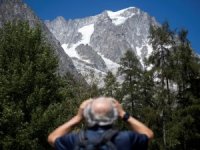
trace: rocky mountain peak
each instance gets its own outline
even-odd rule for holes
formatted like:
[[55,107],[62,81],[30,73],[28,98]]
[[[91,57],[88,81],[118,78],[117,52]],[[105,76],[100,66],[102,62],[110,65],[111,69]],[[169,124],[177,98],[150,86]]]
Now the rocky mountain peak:
[[139,9],[134,7],[130,7],[122,10],[116,11],[112,11],[106,10],[100,14],[94,16],[78,19],[70,20],[66,20],[62,17],[59,17],[52,21],[45,22],[47,26],[61,44],[64,49],[66,54],[70,56],[79,72],[86,75],[86,71],[91,70],[98,76],[103,77],[107,71],[112,71],[114,74],[119,66],[120,59],[128,49],[129,50],[133,51],[141,62],[141,66],[144,66],[144,58],[148,57],[152,50],[152,48],[148,41],[149,31],[150,25],[158,25],[155,19]]
[[130,18],[136,14],[137,14],[141,11],[140,10],[134,7],[128,7],[130,8],[123,9],[115,12],[107,10],[106,12],[108,16],[112,21],[112,23],[116,25],[120,25],[124,23],[126,20]]

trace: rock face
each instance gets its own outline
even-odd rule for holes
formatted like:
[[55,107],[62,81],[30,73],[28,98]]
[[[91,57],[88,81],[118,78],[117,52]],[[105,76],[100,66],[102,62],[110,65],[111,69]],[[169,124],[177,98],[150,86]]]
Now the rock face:
[[82,76],[78,72],[75,67],[71,59],[64,51],[60,44],[60,43],[49,30],[46,26],[34,13],[27,5],[22,2],[22,0],[0,0],[0,26],[1,28],[3,24],[9,21],[16,20],[23,20],[28,21],[31,27],[33,27],[37,25],[40,25],[42,29],[42,32],[55,51],[55,53],[58,57],[59,61],[59,68],[58,72],[62,75],[64,75],[67,73],[71,73],[74,77],[78,79],[82,79]]
[[45,23],[49,29],[61,44],[65,51],[72,59],[76,67],[80,73],[85,74],[87,70],[92,70],[99,76],[104,76],[107,71],[112,71],[114,74],[119,66],[120,57],[121,58],[127,50],[133,51],[137,56],[140,61],[142,66],[144,62],[144,58],[148,57],[152,50],[152,49],[148,42],[149,30],[150,25],[158,25],[154,18],[150,16],[146,13],[134,7],[130,7],[116,12],[109,11],[105,11],[98,15],[85,18],[81,19],[70,20],[66,20],[62,17],[58,17],[52,21],[45,21]]

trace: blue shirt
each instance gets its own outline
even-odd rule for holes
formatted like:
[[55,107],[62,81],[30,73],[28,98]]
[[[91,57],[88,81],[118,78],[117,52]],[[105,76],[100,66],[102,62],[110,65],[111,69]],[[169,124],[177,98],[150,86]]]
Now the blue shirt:
[[[133,131],[120,131],[116,136],[113,141],[113,142],[117,148],[117,150],[133,150],[131,149],[138,150],[147,150],[148,144],[148,138],[147,136],[143,134],[139,134]],[[78,139],[78,133],[76,133],[72,132],[56,139],[54,146],[55,146],[56,150],[73,150]],[[104,129],[89,129],[85,131],[88,138],[94,140],[100,138],[101,134],[106,130]]]

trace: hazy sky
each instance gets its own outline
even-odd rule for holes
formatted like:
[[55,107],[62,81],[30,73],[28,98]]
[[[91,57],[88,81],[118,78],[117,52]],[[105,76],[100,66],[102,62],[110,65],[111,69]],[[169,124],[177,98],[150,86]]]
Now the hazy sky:
[[24,0],[35,12],[42,20],[53,20],[58,16],[62,16],[67,19],[81,18],[98,14],[105,10],[110,10],[115,11],[129,7],[136,7],[146,12],[152,16],[154,16],[159,23],[163,23],[164,21],[168,21],[172,29],[178,29],[185,28],[190,32],[188,37],[191,42],[193,49],[200,54],[200,0]]

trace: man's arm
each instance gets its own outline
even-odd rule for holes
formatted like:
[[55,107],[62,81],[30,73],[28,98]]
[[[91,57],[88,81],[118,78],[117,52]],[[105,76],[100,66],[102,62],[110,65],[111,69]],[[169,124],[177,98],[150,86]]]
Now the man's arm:
[[69,133],[74,126],[80,122],[81,122],[81,118],[78,116],[74,116],[73,118],[57,128],[51,133],[50,133],[48,137],[48,141],[51,146],[54,146],[55,140],[59,137],[63,136],[64,134]]
[[[128,122],[132,129],[133,130],[138,133],[143,134],[144,134],[150,139],[151,139],[155,136],[154,135],[153,131],[144,124],[138,120],[131,116],[130,116],[127,121]],[[120,105],[118,101],[116,101],[115,104],[117,109],[118,109],[119,116],[122,120],[123,116],[124,118],[125,112],[122,107],[121,104]]]
[[141,122],[140,121],[136,119],[131,116],[130,116],[127,122],[128,122],[132,129],[137,132],[143,134],[145,134],[150,140],[153,139],[154,135],[153,131]]
[[54,146],[54,144],[57,138],[58,138],[64,135],[65,134],[69,133],[75,125],[79,124],[82,121],[83,117],[83,111],[86,106],[91,102],[91,100],[87,100],[85,101],[80,105],[77,115],[75,116],[71,119],[57,128],[52,132],[49,134],[48,139],[48,143],[52,146]]

